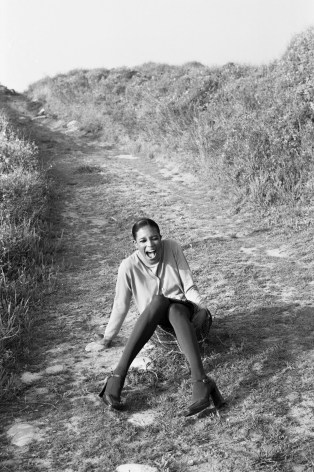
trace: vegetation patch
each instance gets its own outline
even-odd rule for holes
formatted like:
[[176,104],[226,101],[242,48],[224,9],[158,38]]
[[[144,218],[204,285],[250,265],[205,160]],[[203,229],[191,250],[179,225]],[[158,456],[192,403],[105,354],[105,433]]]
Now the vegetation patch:
[[149,63],[133,68],[77,70],[51,78],[46,78],[29,87],[28,95],[33,99],[42,101],[50,112],[66,119],[77,120],[85,132],[102,138],[107,142],[118,143],[133,151],[151,156],[163,156],[178,159],[208,181],[210,188],[216,186],[232,196],[236,212],[250,205],[268,217],[270,212],[283,222],[288,221],[287,214],[292,212],[295,220],[307,225],[311,221],[310,210],[313,204],[313,194],[314,86],[314,27],[294,38],[281,59],[266,66],[255,67],[229,63],[221,67],[206,67],[194,62],[179,66]]
[[0,397],[15,389],[14,372],[17,362],[22,353],[27,352],[27,342],[32,324],[32,316],[44,290],[43,285],[51,279],[52,273],[52,255],[53,251],[49,237],[49,226],[46,221],[51,191],[48,181],[38,162],[38,148],[34,143],[24,139],[8,120],[4,112],[0,109],[0,393]]
[[87,174],[98,173],[102,172],[102,168],[99,166],[90,165],[88,164],[84,164],[86,165],[79,166],[75,171],[75,173],[82,174]]

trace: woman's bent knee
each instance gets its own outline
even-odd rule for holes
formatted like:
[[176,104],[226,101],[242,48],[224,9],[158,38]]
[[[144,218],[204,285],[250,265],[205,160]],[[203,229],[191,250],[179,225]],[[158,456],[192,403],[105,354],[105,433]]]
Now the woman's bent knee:
[[155,308],[164,307],[168,307],[170,303],[168,299],[165,296],[161,295],[154,295],[151,302],[150,306]]
[[158,321],[165,317],[167,314],[170,303],[168,299],[162,295],[155,295],[152,300],[150,304],[148,306],[144,311],[142,315],[146,316],[149,320],[153,321],[154,320],[158,320]]
[[175,304],[171,304],[169,311],[169,320],[170,322],[182,319],[190,321],[191,319],[191,314],[189,308],[183,305],[178,303],[179,304],[173,303]]

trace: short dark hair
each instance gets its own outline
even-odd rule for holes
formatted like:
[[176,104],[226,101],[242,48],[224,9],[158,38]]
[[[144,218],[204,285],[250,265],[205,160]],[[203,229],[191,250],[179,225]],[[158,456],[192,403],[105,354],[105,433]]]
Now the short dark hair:
[[139,220],[133,225],[132,230],[132,235],[134,240],[136,240],[136,238],[138,231],[142,228],[146,226],[150,226],[156,228],[160,236],[160,230],[158,224],[153,220],[149,218],[144,218]]

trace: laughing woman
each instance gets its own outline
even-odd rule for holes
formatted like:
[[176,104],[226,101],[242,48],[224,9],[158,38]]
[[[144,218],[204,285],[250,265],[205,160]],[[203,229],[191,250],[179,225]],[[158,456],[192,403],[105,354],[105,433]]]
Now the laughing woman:
[[112,375],[107,378],[100,396],[106,404],[115,409],[120,409],[123,405],[120,398],[121,393],[128,370],[133,360],[157,329],[173,333],[190,366],[193,388],[191,405],[182,413],[186,416],[195,415],[209,406],[212,400],[216,408],[220,408],[224,401],[214,381],[206,376],[202,362],[196,332],[200,331],[203,325],[211,320],[210,314],[205,306],[193,280],[191,272],[180,245],[171,239],[163,240],[157,223],[150,219],[141,219],[134,224],[132,231],[136,251],[127,258],[123,260],[119,268],[114,302],[111,315],[102,341],[105,347],[109,348],[112,341],[118,333],[129,309],[131,298],[133,297],[140,315],[132,331],[119,361]]

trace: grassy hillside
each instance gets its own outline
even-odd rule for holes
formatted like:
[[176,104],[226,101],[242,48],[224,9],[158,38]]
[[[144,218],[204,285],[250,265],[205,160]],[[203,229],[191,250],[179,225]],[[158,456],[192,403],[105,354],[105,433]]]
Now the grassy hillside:
[[39,162],[39,155],[37,146],[32,142],[24,138],[22,133],[6,115],[4,103],[5,88],[2,86],[0,94],[0,398],[8,392],[14,391],[14,378],[13,373],[18,359],[23,352],[27,352],[29,335],[33,320],[32,316],[43,292],[43,282],[48,280],[51,274],[51,253],[52,248],[49,241],[49,228],[46,221],[47,216],[50,190],[46,176]]
[[135,68],[76,70],[67,74],[41,80],[30,87],[27,93],[31,98],[42,101],[49,112],[65,120],[77,120],[85,133],[126,146],[133,152],[179,158],[209,181],[209,185],[217,185],[232,196],[238,212],[246,203],[266,213],[275,208],[279,215],[286,209],[302,216],[303,221],[309,222],[309,218],[305,218],[312,203],[314,186],[313,169],[314,105],[314,27],[294,38],[282,58],[267,66],[252,67],[230,63],[222,67],[208,68],[199,63],[189,63],[182,66],[149,63]]

